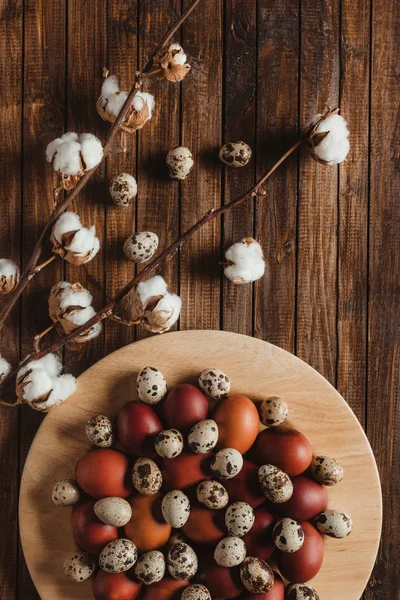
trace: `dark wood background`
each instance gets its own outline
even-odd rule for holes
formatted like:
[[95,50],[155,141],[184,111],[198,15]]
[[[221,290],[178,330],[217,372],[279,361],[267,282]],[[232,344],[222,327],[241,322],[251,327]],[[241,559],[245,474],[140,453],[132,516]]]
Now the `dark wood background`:
[[[128,153],[114,153],[74,205],[86,224],[95,223],[103,247],[95,260],[78,269],[57,260],[33,281],[1,333],[0,352],[13,363],[31,351],[32,337],[49,323],[45,298],[51,286],[62,278],[83,283],[92,291],[96,308],[132,275],[133,266],[122,258],[122,241],[134,230],[148,229],[158,233],[162,247],[211,208],[247,189],[294,139],[311,116],[328,105],[339,105],[351,131],[351,155],[341,168],[319,166],[304,153],[292,156],[265,186],[268,198],[247,204],[198,233],[166,267],[162,273],[184,301],[179,328],[221,328],[259,337],[293,352],[312,365],[339,389],[356,413],[371,440],[382,478],[385,510],[382,547],[364,598],[380,600],[400,599],[400,439],[400,350],[400,138],[399,134],[400,48],[400,5],[395,0],[204,0],[178,35],[194,67],[182,86],[154,81],[149,85],[158,105],[153,118],[137,136],[121,139]],[[24,265],[52,207],[52,175],[44,156],[45,145],[66,130],[90,131],[105,139],[108,129],[95,112],[103,65],[119,75],[123,89],[129,88],[135,73],[188,0],[0,0],[0,253]],[[18,410],[0,409],[1,522],[0,565],[0,600],[37,600],[18,541],[18,486],[25,458],[42,417],[24,406]],[[252,233],[262,243],[267,261],[267,275],[254,286],[235,287],[222,278],[219,262],[224,246]],[[143,331],[107,324],[105,335],[76,352],[64,351],[66,368],[76,375],[108,353],[144,335]],[[179,142],[190,147],[197,163],[191,176],[181,185],[166,178],[163,165],[166,152]],[[133,173],[140,184],[137,204],[126,210],[111,205],[106,182],[121,170]],[[241,170],[223,169],[215,154],[222,140],[244,139],[254,150],[254,159]]]

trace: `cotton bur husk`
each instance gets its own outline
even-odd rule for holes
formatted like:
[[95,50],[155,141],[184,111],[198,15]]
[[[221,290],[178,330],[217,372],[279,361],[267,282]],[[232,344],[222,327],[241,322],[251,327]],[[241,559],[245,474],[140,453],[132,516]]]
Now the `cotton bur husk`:
[[[128,92],[120,90],[117,76],[111,75],[104,80],[102,87],[101,94],[97,101],[96,106],[98,112],[102,119],[111,123],[115,122],[128,96]],[[133,133],[142,128],[147,121],[151,119],[155,104],[154,98],[152,94],[138,91],[134,97],[131,105],[123,124],[121,124],[121,129],[129,133]]]
[[9,293],[14,290],[18,283],[20,278],[20,274],[18,266],[11,260],[5,258],[0,260],[0,295],[4,295]]
[[173,43],[164,49],[155,57],[154,62],[155,68],[162,68],[162,76],[169,81],[174,82],[178,82],[183,80],[189,72],[191,68],[190,64],[187,63],[187,57],[182,47],[177,43]]
[[74,132],[69,132],[65,134],[49,143],[46,149],[46,157],[47,161],[52,163],[53,169],[60,175],[61,185],[64,189],[69,190],[75,188],[78,182],[83,175],[101,162],[103,155],[103,149],[100,140],[92,134],[88,133],[78,134]]
[[55,354],[49,354],[38,360],[31,361],[21,368],[17,374],[16,387],[16,393],[20,402],[25,402],[34,409],[41,412],[46,412],[51,408],[56,406],[68,398],[76,390],[76,380],[72,375],[68,374],[61,375],[62,367],[61,362]]
[[[309,143],[310,150],[315,160],[323,164],[332,165],[341,163],[345,160],[350,149],[350,144],[348,139],[349,133],[346,120],[340,114],[334,114],[322,120],[323,115],[318,114],[311,121],[310,126],[316,125],[310,136]],[[319,119],[321,121],[317,126]]]
[[[92,294],[79,283],[72,284],[62,281],[52,288],[48,298],[49,312],[50,317],[55,324],[57,332],[61,335],[68,335],[76,329],[84,324],[97,314],[91,305],[92,301]],[[84,343],[97,337],[102,332],[102,323],[95,323],[88,331],[77,336],[74,341],[78,343]]]
[[175,324],[179,317],[182,303],[180,297],[175,294],[169,292],[165,280],[160,276],[156,276],[146,281],[140,282],[135,289],[121,302],[122,317],[124,320],[129,321],[132,325],[141,323],[147,329],[153,333],[162,333],[166,332]]
[[60,255],[63,259],[70,263],[78,266],[86,263],[93,259],[100,249],[100,243],[95,234],[95,227],[93,226],[89,229],[82,226],[78,215],[70,211],[66,211],[57,220],[53,228],[50,238],[53,245],[53,252]]

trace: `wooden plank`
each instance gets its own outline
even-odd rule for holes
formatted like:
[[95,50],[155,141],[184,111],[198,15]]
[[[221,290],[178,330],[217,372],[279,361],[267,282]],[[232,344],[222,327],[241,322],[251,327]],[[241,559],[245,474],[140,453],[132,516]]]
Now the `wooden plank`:
[[[256,157],[255,152],[256,137],[255,132],[256,93],[257,79],[256,71],[257,59],[257,46],[256,5],[252,0],[248,0],[238,3],[233,0],[227,0],[224,18],[225,42],[224,75],[224,99],[223,106],[224,114],[223,143],[231,141],[242,140],[249,144],[253,151],[253,157],[250,163],[242,168],[223,167],[224,173],[223,180],[224,202],[228,202],[251,187],[254,181]],[[222,329],[252,335],[253,319],[253,302],[252,285],[235,286],[224,277],[223,282],[222,311]],[[253,236],[253,227],[254,203],[250,201],[225,215],[223,222],[223,249],[227,248],[244,237]]]
[[[338,172],[336,167],[326,166],[317,163],[303,152],[299,171],[298,244],[297,354],[335,384],[337,344],[336,325],[337,297],[337,278]],[[339,57],[339,0],[327,3],[322,0],[303,0],[301,7],[301,44],[300,121],[302,126],[306,126],[312,117],[323,110],[326,105],[338,105]]]
[[400,177],[399,99],[400,8],[399,3],[394,0],[387,1],[377,0],[372,3],[372,55],[370,199],[369,291],[368,338],[368,375],[367,430],[380,470],[385,510],[383,537],[376,568],[366,594],[366,598],[399,598],[400,564],[398,558],[398,534],[400,527],[400,443],[398,426],[400,417],[400,330],[399,326],[400,258],[400,207],[399,203]]
[[[369,9],[363,0],[352,2],[346,0],[342,3],[341,68],[340,105],[342,115],[347,119],[351,134],[351,150],[347,160],[340,168],[339,209],[338,316],[338,347],[337,386],[363,424],[365,419],[366,384],[367,330],[368,230],[368,155],[367,151],[369,139],[369,72],[370,32]],[[358,18],[362,10],[364,19]]]
[[[0,257],[10,258],[20,265],[21,193],[21,144],[22,130],[21,123],[22,81],[23,9],[21,1],[11,3],[6,0],[0,0],[0,79],[7,84],[0,87],[0,105],[2,109],[0,140],[2,150],[0,154],[0,199],[2,213],[0,243]],[[0,414],[0,448],[2,483],[0,497],[0,513],[2,517],[2,543],[0,549],[0,600],[8,600],[16,597],[18,581],[18,536],[17,517],[18,511],[19,461],[18,437],[19,431],[19,411],[2,407]],[[19,306],[16,306],[9,317],[7,323],[1,333],[0,354],[13,365],[19,360]],[[7,295],[0,302],[7,301]]]
[[[152,78],[144,83],[143,90],[152,93],[155,98],[155,108],[152,118],[138,134],[138,188],[137,231],[152,231],[158,235],[160,250],[179,236],[179,184],[169,179],[166,172],[165,157],[170,148],[179,144],[179,123],[180,85]],[[168,28],[180,15],[180,0],[160,0],[156,2],[140,2],[139,20],[140,24],[139,47],[140,65],[142,68]],[[176,256],[163,266],[160,272],[168,283],[171,291],[178,292],[178,260]],[[146,337],[150,334],[139,326],[137,333],[138,338]],[[179,40],[179,32],[175,38]]]
[[[206,212],[221,203],[221,168],[216,155],[221,143],[222,115],[222,3],[211,0],[203,0],[201,7],[187,22],[183,29],[183,47],[191,58],[193,68],[182,88],[182,145],[189,147],[194,156],[195,165],[191,174],[181,185],[181,230],[184,231]],[[183,304],[180,325],[182,329],[218,329],[220,325],[220,292],[221,268],[219,264],[220,256],[220,222],[213,221],[197,233],[181,250],[180,273],[181,293]],[[188,0],[184,0],[184,6],[188,5]]]
[[[95,106],[102,84],[102,71],[106,58],[107,14],[103,0],[95,0],[83,4],[78,0],[70,0],[68,4],[68,63],[67,86],[67,130],[80,133],[89,132],[105,140],[109,127],[97,115]],[[66,265],[66,279],[72,283],[78,281],[90,290],[93,296],[93,305],[95,309],[103,306],[105,298],[104,287],[104,258],[107,241],[105,235],[105,215],[104,204],[108,196],[105,186],[105,170],[103,165],[96,173],[90,183],[84,190],[72,207],[80,216],[82,223],[88,227],[94,225],[102,248],[93,260],[81,267]],[[81,349],[65,352],[65,363],[69,371],[77,375],[102,357],[104,341],[103,334],[95,340],[82,345]]]
[[[256,237],[263,247],[266,261],[266,275],[255,285],[254,335],[292,351],[294,350],[295,330],[296,247],[297,179],[297,158],[294,154],[264,186],[267,196],[258,198],[256,204]],[[277,4],[267,0],[259,0],[259,37],[257,107],[257,177],[261,176],[291,145],[297,137],[298,107],[299,26],[299,12],[298,1],[286,0]]]
[[[117,74],[122,88],[129,90],[134,80],[137,65],[137,48],[138,4],[137,0],[128,0],[122,8],[120,0],[109,0],[107,11],[107,66],[111,74]],[[107,296],[111,296],[124,284],[131,278],[134,272],[134,265],[127,260],[123,253],[123,244],[125,239],[135,231],[136,211],[136,201],[129,207],[119,207],[114,205],[108,193],[106,201],[106,218],[105,287]],[[121,133],[116,145],[116,150],[107,160],[107,186],[113,177],[124,171],[137,177],[136,169],[137,149],[136,135]],[[134,340],[134,329],[121,326],[111,322],[107,322],[104,337],[104,354],[107,354],[124,345]],[[123,148],[127,150],[124,152],[117,152]]]

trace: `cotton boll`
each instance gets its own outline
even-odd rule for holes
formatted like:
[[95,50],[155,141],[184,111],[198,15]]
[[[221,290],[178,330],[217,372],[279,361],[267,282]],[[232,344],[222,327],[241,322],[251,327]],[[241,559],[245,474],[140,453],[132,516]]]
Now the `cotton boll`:
[[11,371],[11,366],[0,354],[0,382],[6,378],[9,374]]
[[235,284],[243,284],[252,282],[258,280],[264,275],[265,269],[265,263],[261,246],[252,238],[245,238],[240,242],[232,245],[225,253],[226,265],[224,272],[225,276]]
[[[138,92],[134,98],[132,103],[135,107],[137,111],[142,109],[144,104],[146,104],[149,110],[149,120],[152,116],[152,113],[155,107],[155,100],[153,95],[149,93],[145,92]],[[140,100],[142,100],[141,104],[142,104],[141,108],[136,108],[135,103],[136,100],[139,104]]]
[[18,377],[27,373],[28,371],[41,370],[48,374],[52,378],[57,377],[61,373],[62,367],[61,361],[59,359],[55,354],[49,354],[44,357],[37,360],[31,361],[21,368],[18,373]]
[[[343,162],[346,158],[350,148],[350,144],[348,139],[349,133],[346,120],[340,114],[334,114],[322,120],[313,132],[310,139],[311,151],[315,158],[321,162],[331,165]],[[323,116],[319,114],[313,118],[311,125],[318,122]]]
[[47,402],[47,408],[48,408],[66,400],[69,396],[73,394],[76,389],[76,379],[70,374],[65,374],[60,376],[53,380],[53,391],[50,397],[50,402]]
[[103,150],[102,145],[100,141],[97,137],[92,134],[88,133],[84,133],[79,136],[79,141],[81,145],[81,155],[85,164],[86,170],[90,170],[96,166],[100,163],[103,157]]
[[127,92],[123,91],[115,95],[109,97],[107,101],[107,111],[116,118],[119,114],[128,96]]
[[111,75],[104,80],[101,91],[101,98],[107,101],[113,95],[120,91],[117,76]]
[[170,330],[170,329],[177,321],[180,315],[182,303],[181,298],[175,294],[170,293],[166,293],[152,310],[146,311],[143,321],[144,326],[153,333],[164,333]]
[[186,64],[187,60],[187,57],[182,47],[177,43],[172,43],[169,48],[173,55],[172,60],[173,63],[178,65],[182,65]]
[[171,43],[168,47],[162,50],[159,55],[155,57],[155,65],[161,67],[164,78],[172,82],[178,82],[183,80],[191,69],[190,65],[187,62],[187,57],[179,43]]
[[91,258],[97,253],[99,249],[99,245],[97,245],[96,240],[99,241],[95,235],[95,227],[93,226],[89,229],[84,227],[80,229],[76,232],[70,245],[65,248],[79,255],[83,256],[89,253],[92,253]]
[[59,217],[52,230],[51,239],[53,243],[53,251],[72,264],[81,265],[87,263],[95,257],[100,248],[100,243],[95,234],[95,227],[93,226],[89,229],[82,226],[79,217],[74,213],[68,211]]
[[73,286],[67,282],[61,282],[53,287],[51,293],[55,292],[55,289],[61,287],[61,284],[63,290],[60,295],[60,309],[65,309],[71,306],[78,306],[86,308],[90,307],[93,299],[91,293],[86,289],[80,286],[78,289]]
[[69,315],[68,314],[64,317],[72,322],[75,326],[79,327],[83,325],[96,315],[96,312],[92,306],[87,307],[83,309]]
[[56,171],[68,176],[76,176],[81,172],[82,168],[81,157],[80,153],[81,149],[79,142],[75,141],[65,141],[58,146],[53,158],[53,162],[52,162],[54,171]]
[[62,237],[65,233],[77,231],[82,227],[81,222],[79,216],[71,211],[65,211],[57,220],[53,228],[52,235],[60,244],[62,240]]
[[24,397],[25,401],[29,403],[34,401],[39,398],[43,397],[50,393],[53,385],[51,377],[46,373],[44,369],[40,368],[36,368],[28,375],[29,379],[27,384],[24,389]]
[[3,258],[5,259],[0,259],[0,295],[9,293],[14,290],[19,281],[20,275],[19,269],[17,265],[10,259]]
[[146,281],[140,282],[137,286],[137,292],[140,301],[144,309],[149,299],[160,296],[164,296],[167,292],[167,284],[162,276],[157,275]]
[[[92,299],[92,295],[79,283],[71,284],[67,282],[60,282],[52,288],[48,298],[49,310],[49,314],[55,325],[57,331],[60,335],[69,334],[79,327],[85,324],[97,314],[91,305]],[[74,338],[74,342],[83,343],[93,339],[102,332],[102,323],[96,323],[90,327],[90,329]]]

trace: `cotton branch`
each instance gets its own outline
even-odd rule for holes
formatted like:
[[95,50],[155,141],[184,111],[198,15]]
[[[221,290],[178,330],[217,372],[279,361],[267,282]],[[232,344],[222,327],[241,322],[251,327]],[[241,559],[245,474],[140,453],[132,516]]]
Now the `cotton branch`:
[[[122,288],[113,297],[97,314],[83,325],[75,329],[69,334],[50,344],[45,345],[42,349],[38,349],[24,360],[0,385],[0,392],[5,385],[16,373],[20,368],[32,360],[38,360],[51,353],[56,352],[79,336],[83,335],[90,329],[107,318],[123,323],[122,319],[113,314],[114,309],[121,300],[130,293],[135,286],[162,264],[195,233],[205,225],[248,200],[257,196],[261,188],[278,167],[302,145],[311,141],[314,133],[321,122],[333,115],[338,113],[339,109],[337,108],[327,112],[314,124],[307,129],[303,134],[249,190],[242,195],[228,203],[216,209],[212,209],[205,214],[191,227],[166,248]],[[13,405],[0,401],[1,404]]]
[[172,26],[168,30],[158,45],[142,70],[136,73],[135,81],[119,114],[111,128],[103,149],[103,158],[101,162],[92,169],[86,172],[72,191],[56,206],[42,232],[16,287],[8,296],[7,301],[0,312],[0,329],[2,328],[7,317],[31,279],[40,272],[47,262],[38,267],[39,260],[43,252],[46,239],[49,237],[53,226],[57,219],[78,196],[97,170],[111,150],[113,145],[114,140],[122,125],[130,109],[133,99],[142,86],[143,78],[149,76],[153,64],[154,58],[168,43],[176,32],[195,8],[199,4],[200,0],[193,0],[191,3]]

